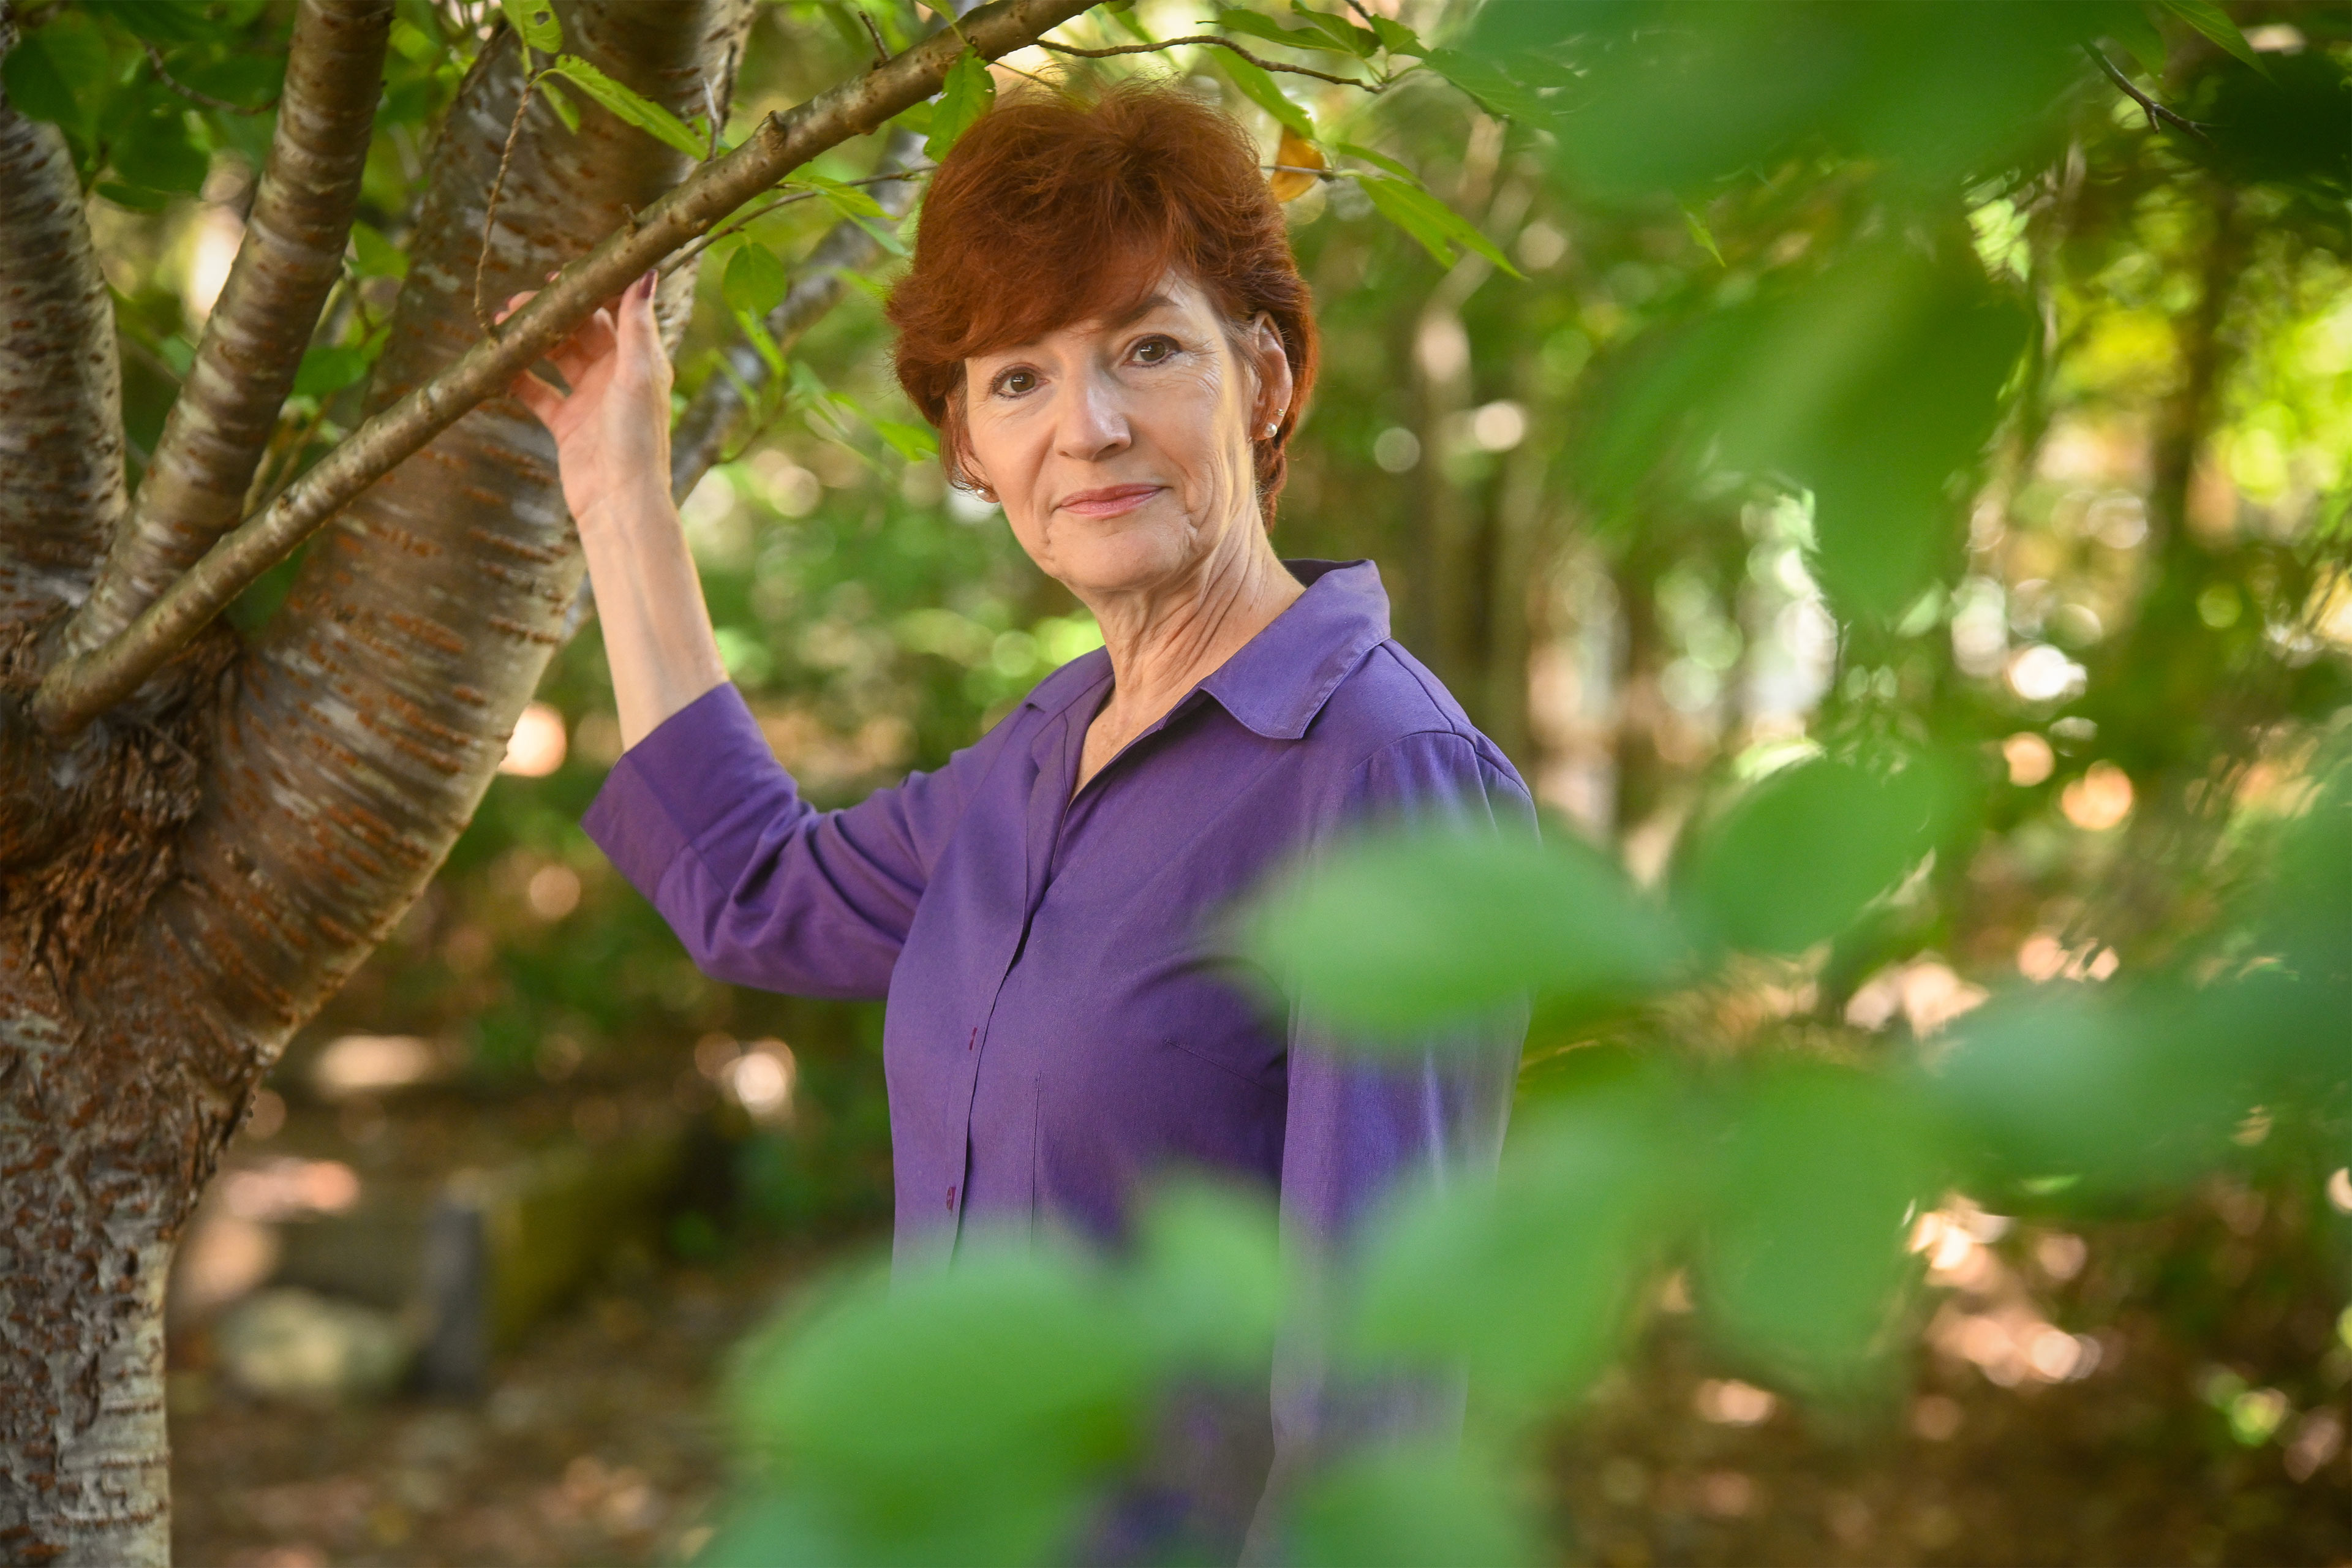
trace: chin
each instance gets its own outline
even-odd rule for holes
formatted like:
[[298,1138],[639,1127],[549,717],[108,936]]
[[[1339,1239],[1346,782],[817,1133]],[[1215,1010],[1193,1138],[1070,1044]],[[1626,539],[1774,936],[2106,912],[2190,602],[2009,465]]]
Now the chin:
[[1095,527],[1081,533],[1066,534],[1056,553],[1055,575],[1075,593],[1113,595],[1147,589],[1183,572],[1197,552],[1186,530],[1161,526]]

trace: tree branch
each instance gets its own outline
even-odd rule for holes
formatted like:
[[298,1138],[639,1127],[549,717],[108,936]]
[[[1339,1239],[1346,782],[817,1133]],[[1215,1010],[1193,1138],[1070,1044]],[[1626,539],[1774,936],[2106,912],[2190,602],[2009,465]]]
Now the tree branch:
[[456,363],[366,422],[264,510],[225,537],[119,636],[56,665],[43,680],[36,714],[52,731],[75,729],[130,693],[251,583],[364,489],[484,399],[497,395],[626,284],[812,158],[851,136],[866,133],[938,91],[966,38],[987,58],[1033,44],[1046,31],[1086,9],[1091,0],[1000,0],[966,18],[961,36],[937,34],[889,61],[792,110],[772,114],[733,152],[699,170],[564,270],[504,325],[498,337],[478,342]]
[[[0,296],[7,305],[0,324],[0,685],[30,680],[29,649],[12,647],[12,633],[50,621],[67,605],[81,599],[124,505],[119,359],[111,302],[93,250],[72,155],[58,128],[16,113],[0,90]],[[6,4],[0,2],[0,56],[15,40]]]
[[1087,58],[1097,58],[1160,52],[1184,46],[1205,46],[1227,49],[1265,71],[1301,75],[1338,85],[1347,86],[1375,93],[1381,90],[1384,83],[1320,71],[1310,68],[1276,62],[1261,57],[1220,36],[1194,36],[1154,42],[1090,48],[1038,40],[1038,46],[1053,53]]
[[133,504],[93,593],[68,630],[66,648],[75,654],[115,637],[236,521],[327,298],[339,274],[358,199],[394,10],[393,0],[303,0],[295,17],[285,86],[271,146],[241,245]]
[[2147,117],[2149,130],[2158,131],[2162,123],[2169,123],[2211,147],[2211,142],[2205,126],[2184,116],[2138,89],[2096,46],[2084,42],[2083,48],[2118,89],[2139,106]]

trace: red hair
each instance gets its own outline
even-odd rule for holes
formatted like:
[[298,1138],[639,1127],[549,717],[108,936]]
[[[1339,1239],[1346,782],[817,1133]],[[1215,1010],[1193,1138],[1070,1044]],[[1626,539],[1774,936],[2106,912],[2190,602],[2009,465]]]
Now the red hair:
[[1309,293],[1289,247],[1285,221],[1249,135],[1228,116],[1162,81],[1131,80],[1092,95],[1027,90],[1003,100],[964,133],[939,167],[925,198],[912,267],[892,293],[887,313],[898,332],[895,369],[910,401],[942,434],[942,459],[953,482],[978,489],[970,472],[962,397],[965,359],[1037,339],[1078,321],[1116,319],[1171,270],[1193,281],[1238,325],[1266,314],[1279,334],[1294,381],[1293,396],[1274,435],[1252,439],[1261,509],[1269,523],[1286,473],[1286,447],[1313,384],[1318,352]]

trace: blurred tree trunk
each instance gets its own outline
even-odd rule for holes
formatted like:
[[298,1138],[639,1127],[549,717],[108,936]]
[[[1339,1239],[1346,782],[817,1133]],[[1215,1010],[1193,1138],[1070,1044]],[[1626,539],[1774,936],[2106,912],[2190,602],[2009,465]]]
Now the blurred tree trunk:
[[[312,545],[287,605],[253,647],[216,626],[135,697],[67,741],[47,740],[21,712],[67,613],[89,595],[125,508],[113,325],[69,161],[57,132],[0,106],[0,295],[10,306],[0,350],[0,1558],[11,1563],[154,1563],[169,1555],[160,1307],[169,1252],[207,1176],[288,1037],[364,957],[424,887],[475,808],[552,649],[582,567],[543,430],[510,400],[483,405],[373,487]],[[456,358],[479,334],[471,302],[485,204],[520,91],[516,40],[501,30],[469,72],[443,132],[372,406],[380,407]],[[567,134],[541,97],[525,111],[492,235],[484,296],[498,300],[589,247],[685,174],[688,159],[591,107]],[[702,110],[706,84],[726,101],[750,0],[557,0],[568,48],[681,114]],[[681,271],[664,295],[675,316],[692,286]]]

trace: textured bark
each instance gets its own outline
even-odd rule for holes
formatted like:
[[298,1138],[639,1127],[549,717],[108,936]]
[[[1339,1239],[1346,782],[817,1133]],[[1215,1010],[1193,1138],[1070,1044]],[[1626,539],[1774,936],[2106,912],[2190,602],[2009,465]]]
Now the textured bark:
[[1003,0],[971,13],[954,34],[940,34],[782,115],[772,114],[734,151],[712,162],[613,232],[544,289],[499,331],[371,419],[266,510],[228,534],[117,638],[58,664],[44,679],[36,708],[45,726],[70,731],[128,695],[258,576],[373,482],[539,360],[597,305],[811,158],[853,135],[866,133],[934,93],[967,42],[988,58],[1018,48],[1088,6],[1092,0]]
[[394,9],[392,0],[302,0],[296,16],[272,144],[239,249],[127,519],[90,599],[68,629],[67,646],[77,652],[112,637],[243,516],[245,498],[341,265],[359,195]]
[[[321,542],[264,646],[247,651],[215,627],[173,658],[163,678],[68,741],[41,736],[17,707],[0,701],[0,1563],[160,1564],[168,1554],[160,1294],[173,1242],[263,1075],[289,1035],[363,956],[422,887],[476,805],[552,644],[551,625],[579,572],[543,430],[504,402],[478,411],[375,489]],[[87,258],[79,199],[60,154],[16,167],[55,168],[57,199],[36,206],[21,176],[0,184],[0,200],[39,223],[0,223],[0,289],[18,289],[34,257],[40,337],[12,328],[0,353],[11,387],[41,389],[36,351],[54,339],[84,398],[41,415],[59,447],[7,473],[5,547],[27,624],[52,623],[89,579],[121,507],[115,488],[88,479],[93,432],[112,432],[111,342],[80,384],[74,348],[105,329],[103,288],[70,288],[66,261]],[[379,405],[433,374],[467,347],[483,195],[520,89],[512,40],[490,46],[460,93],[438,153],[391,349],[379,373]],[[583,249],[677,181],[688,160],[594,110],[575,138],[538,110],[527,121],[494,240],[490,277],[514,288]],[[561,7],[568,41],[618,79],[679,110],[698,110],[739,51],[750,0],[589,0]],[[47,780],[61,804],[40,834],[17,834],[33,775]],[[0,149],[43,134],[0,119]]]
[[[119,365],[110,303],[84,220],[81,193],[65,141],[54,127],[26,120],[0,100],[0,691],[19,685],[33,673],[30,632],[82,600],[94,565],[123,508]],[[14,41],[6,5],[0,3],[0,54]]]

